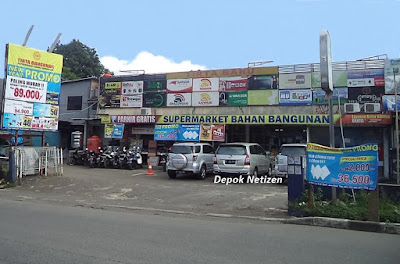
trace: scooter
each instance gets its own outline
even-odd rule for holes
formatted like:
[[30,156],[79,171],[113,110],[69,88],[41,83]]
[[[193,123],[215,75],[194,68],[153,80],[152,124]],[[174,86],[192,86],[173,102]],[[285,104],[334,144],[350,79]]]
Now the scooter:
[[142,168],[143,166],[143,161],[141,153],[140,153],[141,151],[139,146],[133,146],[130,151],[132,152],[133,158],[133,167],[136,168]]

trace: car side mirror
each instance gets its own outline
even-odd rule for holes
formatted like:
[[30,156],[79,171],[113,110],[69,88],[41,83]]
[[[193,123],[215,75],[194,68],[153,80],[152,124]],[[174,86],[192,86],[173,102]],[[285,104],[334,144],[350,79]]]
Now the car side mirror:
[[266,155],[268,156],[272,154],[271,153],[270,151],[266,151],[265,154]]

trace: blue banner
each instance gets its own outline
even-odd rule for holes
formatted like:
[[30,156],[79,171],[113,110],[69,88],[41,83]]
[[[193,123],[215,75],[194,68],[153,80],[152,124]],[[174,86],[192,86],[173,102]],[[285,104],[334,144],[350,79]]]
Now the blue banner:
[[173,124],[171,125],[155,125],[154,138],[154,140],[160,140],[173,141],[177,141],[178,139],[178,133],[179,125],[177,124]]
[[378,145],[374,143],[370,143],[350,148],[332,148],[312,143],[307,143],[307,178],[309,182],[319,185],[345,188],[375,190],[377,186],[378,162]]
[[200,130],[200,126],[199,124],[195,124],[191,125],[180,124],[179,126],[178,135],[178,140],[183,141],[199,141]]
[[119,139],[123,138],[124,128],[124,124],[114,124],[114,126],[112,134],[112,138],[119,138]]

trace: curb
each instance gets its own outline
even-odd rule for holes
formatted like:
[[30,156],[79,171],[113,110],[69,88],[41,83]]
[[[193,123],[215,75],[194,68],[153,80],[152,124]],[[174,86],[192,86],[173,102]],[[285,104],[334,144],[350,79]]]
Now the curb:
[[360,231],[374,232],[381,233],[396,234],[400,235],[400,224],[392,223],[386,223],[366,221],[360,221],[344,219],[335,218],[319,217],[304,217],[306,218],[288,219],[282,222],[288,224],[306,225],[315,226],[335,228],[351,230]]

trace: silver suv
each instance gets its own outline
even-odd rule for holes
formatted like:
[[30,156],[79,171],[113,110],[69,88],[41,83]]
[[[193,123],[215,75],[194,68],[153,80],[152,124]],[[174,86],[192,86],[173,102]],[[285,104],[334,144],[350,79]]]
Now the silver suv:
[[206,143],[188,143],[176,143],[172,146],[171,150],[168,155],[167,166],[166,164],[168,176],[172,179],[176,178],[177,173],[181,173],[192,174],[196,175],[198,179],[204,179],[207,173],[213,173],[213,161],[215,150],[210,144]]
[[265,151],[258,143],[224,143],[217,148],[214,160],[214,173],[222,176],[235,175],[255,176],[264,175],[271,176],[272,168],[270,157],[270,153]]

